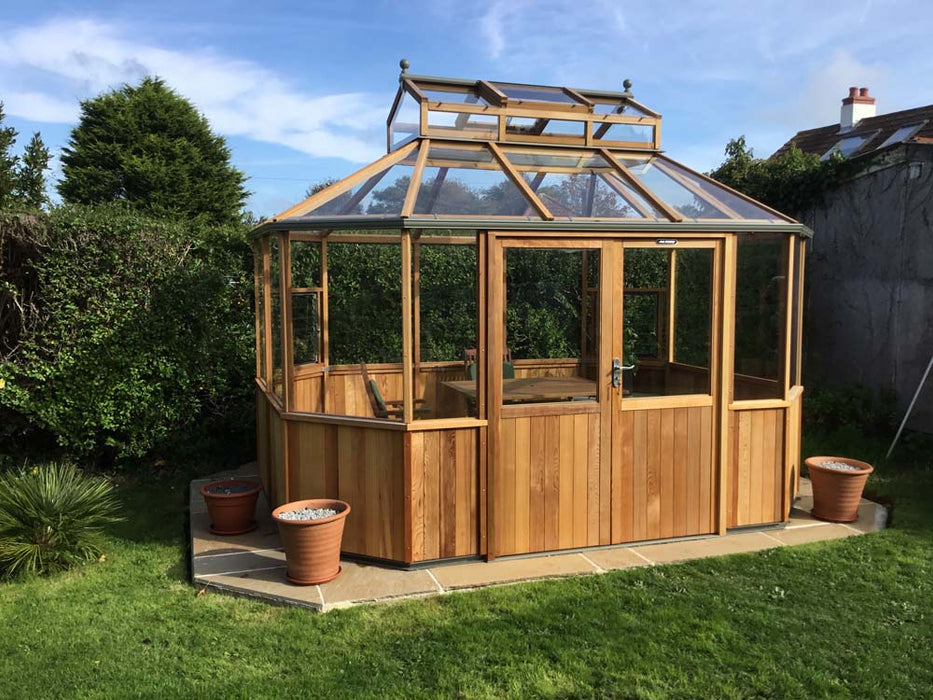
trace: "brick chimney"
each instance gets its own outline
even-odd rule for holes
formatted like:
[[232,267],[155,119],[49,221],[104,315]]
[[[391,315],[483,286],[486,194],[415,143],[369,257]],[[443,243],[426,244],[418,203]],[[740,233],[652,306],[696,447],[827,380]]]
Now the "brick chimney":
[[862,119],[874,117],[876,113],[875,98],[870,96],[868,87],[850,87],[848,96],[842,99],[840,126],[840,131],[846,131],[856,126]]

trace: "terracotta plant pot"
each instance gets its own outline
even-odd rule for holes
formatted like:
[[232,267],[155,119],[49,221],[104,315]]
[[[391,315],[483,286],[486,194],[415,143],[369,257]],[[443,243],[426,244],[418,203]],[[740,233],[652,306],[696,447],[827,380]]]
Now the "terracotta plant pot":
[[[254,517],[255,509],[261,486],[257,481],[243,479],[227,479],[208,483],[199,490],[206,503],[211,522],[210,528],[213,533],[227,536],[243,534],[254,530],[257,525]],[[224,493],[220,489],[227,489],[229,493]]]
[[[300,585],[310,585],[324,583],[337,577],[340,572],[340,553],[345,521],[352,508],[344,501],[328,499],[309,499],[287,503],[273,510],[272,517],[277,522],[286,557],[288,581]],[[331,517],[314,520],[290,520],[281,518],[281,514],[303,508],[322,509],[333,509],[338,512]]]
[[[809,472],[813,494],[813,503],[812,516],[818,519],[831,522],[852,522],[858,519],[858,509],[864,487],[868,477],[873,471],[873,467],[863,461],[839,457],[816,456],[807,458],[805,462]],[[858,471],[846,471],[830,469],[820,465],[826,461],[839,462],[857,467]]]

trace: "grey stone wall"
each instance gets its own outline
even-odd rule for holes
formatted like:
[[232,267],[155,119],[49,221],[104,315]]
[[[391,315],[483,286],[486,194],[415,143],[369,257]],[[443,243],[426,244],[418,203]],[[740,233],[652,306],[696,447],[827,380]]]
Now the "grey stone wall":
[[[807,213],[803,218],[814,231],[808,254],[805,335],[805,382],[834,385],[858,382],[874,389],[895,389],[903,411],[907,406],[933,353],[933,144],[905,146],[894,150],[880,165],[840,187],[827,198],[825,208]],[[933,377],[929,378],[910,420],[910,428],[933,433]]]

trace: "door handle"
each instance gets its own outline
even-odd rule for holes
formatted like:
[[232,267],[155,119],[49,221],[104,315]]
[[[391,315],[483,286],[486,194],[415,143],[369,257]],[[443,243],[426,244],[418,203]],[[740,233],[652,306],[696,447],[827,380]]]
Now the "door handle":
[[621,382],[622,370],[621,363],[619,358],[614,358],[612,364],[612,387],[617,388],[620,386]]

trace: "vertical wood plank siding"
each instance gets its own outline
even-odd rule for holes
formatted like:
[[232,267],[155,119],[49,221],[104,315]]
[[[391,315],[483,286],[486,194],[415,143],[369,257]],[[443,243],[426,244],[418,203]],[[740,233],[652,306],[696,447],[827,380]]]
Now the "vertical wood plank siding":
[[613,483],[613,521],[619,524],[613,530],[613,543],[707,534],[715,530],[713,497],[716,472],[713,462],[712,437],[712,407],[692,407],[620,412],[615,418],[619,430],[620,478]]
[[731,444],[726,447],[729,451],[729,492],[728,527],[737,527],[778,522],[784,519],[784,485],[785,421],[787,410],[780,409],[736,410],[729,413]]

